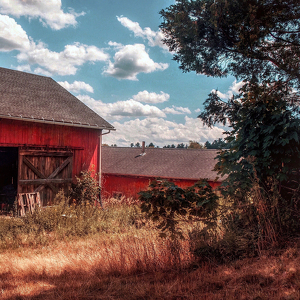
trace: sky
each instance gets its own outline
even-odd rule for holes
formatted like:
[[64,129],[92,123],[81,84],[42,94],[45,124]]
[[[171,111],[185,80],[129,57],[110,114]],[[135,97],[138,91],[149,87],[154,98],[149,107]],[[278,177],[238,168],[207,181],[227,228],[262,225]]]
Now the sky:
[[202,143],[220,138],[224,130],[220,125],[210,129],[204,126],[197,117],[203,109],[203,103],[212,90],[217,90],[221,98],[226,99],[238,91],[241,83],[237,82],[234,77],[214,78],[194,73],[183,73],[162,41],[163,35],[159,28],[162,21],[159,11],[175,3],[175,0],[21,0],[0,0],[0,67],[9,68],[39,75],[51,77],[116,128],[116,131],[103,136],[103,143],[127,147],[131,144],[144,141],[160,147],[167,145],[188,144],[190,140]]

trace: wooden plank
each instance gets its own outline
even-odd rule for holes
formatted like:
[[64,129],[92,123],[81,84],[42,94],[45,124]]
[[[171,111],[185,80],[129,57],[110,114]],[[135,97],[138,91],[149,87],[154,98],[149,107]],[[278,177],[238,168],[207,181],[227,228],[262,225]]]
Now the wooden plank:
[[33,179],[19,180],[19,184],[22,185],[42,185],[59,184],[70,183],[72,182],[72,178],[59,179],[55,179],[56,178],[52,179]]
[[18,194],[18,211],[20,214],[20,216],[24,216],[26,213],[27,212],[33,213],[34,212],[36,207],[39,206],[40,208],[41,204],[40,195],[39,193],[22,193]]
[[35,208],[34,194],[29,194],[28,198],[29,196],[30,207],[30,211],[33,212],[34,212]]
[[31,205],[31,201],[30,196],[31,195],[27,194],[25,196],[26,201],[26,205],[29,212],[32,212]]
[[[54,185],[50,184],[48,184],[49,188],[56,194],[58,191],[58,190]],[[46,189],[46,185],[40,185],[40,186],[33,191],[36,192],[41,192],[45,187]]]
[[62,157],[66,157],[73,156],[73,152],[65,151],[53,151],[49,150],[49,151],[29,150],[20,150],[20,155],[27,156],[37,156]]
[[35,167],[34,166],[24,155],[23,158],[23,163],[29,168],[40,178],[44,179],[47,177],[42,173]]
[[[42,179],[47,179],[46,176],[42,173],[36,168],[34,166],[25,156],[23,156],[23,160],[24,164],[26,164],[36,175]],[[52,190],[56,192],[57,190],[55,186],[50,182],[49,181],[48,185]],[[44,188],[46,187],[42,186],[41,187],[37,187],[39,188],[35,190],[35,192],[39,192]],[[19,185],[23,185],[22,182],[25,179],[21,179],[20,181],[19,179]],[[42,184],[43,186],[43,183],[32,183],[37,185],[39,184]]]
[[64,161],[52,174],[48,177],[49,179],[52,178],[56,177],[72,160],[72,157],[70,157]]
[[18,199],[18,204],[20,208],[20,214],[21,216],[25,215],[25,210],[23,201],[23,197],[22,194],[19,194]]
[[38,192],[37,191],[36,202],[39,207],[41,207],[40,193]]

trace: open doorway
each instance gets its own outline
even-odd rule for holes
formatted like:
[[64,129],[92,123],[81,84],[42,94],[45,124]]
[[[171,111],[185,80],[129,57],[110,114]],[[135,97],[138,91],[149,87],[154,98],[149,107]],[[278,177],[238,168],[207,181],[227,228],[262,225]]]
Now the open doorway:
[[0,147],[0,212],[8,212],[13,208],[13,204],[17,193],[18,167],[18,148],[14,147]]

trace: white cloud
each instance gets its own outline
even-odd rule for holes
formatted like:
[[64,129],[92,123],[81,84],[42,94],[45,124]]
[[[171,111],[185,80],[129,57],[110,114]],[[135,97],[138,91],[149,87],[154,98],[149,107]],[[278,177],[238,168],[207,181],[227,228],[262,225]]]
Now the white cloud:
[[197,113],[201,112],[201,109],[199,108],[194,111]]
[[81,90],[86,91],[92,93],[94,92],[93,87],[86,83],[81,81],[75,81],[72,83],[70,83],[66,81],[62,82],[58,82],[58,83],[70,92],[79,93]]
[[61,0],[0,0],[0,13],[14,16],[15,17],[25,16],[31,18],[36,18],[40,20],[45,26],[48,26],[55,30],[61,29],[67,26],[75,26],[77,23],[76,18],[85,14],[83,13],[75,13],[71,8],[66,14],[62,9],[62,5]]
[[63,75],[74,75],[79,67],[80,66],[87,62],[105,61],[109,61],[109,55],[102,50],[94,46],[90,46],[78,43],[74,43],[73,45],[66,45],[63,51],[59,52],[55,52],[48,49],[44,43],[40,42],[37,44],[29,37],[19,24],[17,24],[15,20],[7,16],[0,15],[0,51],[11,51],[16,50],[20,51],[17,57],[19,63],[23,63],[25,64],[18,67],[19,70],[30,71],[32,66],[36,64],[34,73],[50,76],[54,74]]
[[42,68],[38,67],[34,69],[34,73],[37,74],[50,77],[52,76],[52,73]]
[[31,69],[30,65],[20,65],[22,66],[18,66],[17,65],[16,70],[24,72],[28,72],[31,73]]
[[103,73],[118,79],[138,80],[136,76],[140,73],[150,73],[159,70],[164,70],[168,68],[168,64],[164,63],[157,63],[153,61],[145,50],[145,46],[142,44],[136,44],[132,45],[127,45],[122,47],[114,56],[114,64],[110,60],[108,68]]
[[30,46],[30,42],[29,38],[26,33],[19,24],[17,24],[15,20],[9,17],[4,15],[0,15],[0,51],[10,51],[15,50],[28,49]]
[[97,113],[103,117],[108,120],[119,120],[125,117],[162,117],[162,118],[166,117],[166,114],[158,108],[147,104],[145,105],[132,99],[124,101],[118,101],[114,103],[104,103],[100,100],[96,100],[86,95],[80,95],[76,97],[79,99]]
[[167,107],[162,110],[164,112],[167,114],[191,114],[191,113],[190,109],[186,107],[187,108],[181,107],[177,107],[173,105],[171,106],[173,107]]
[[170,96],[170,95],[161,91],[160,94],[154,93],[155,92],[150,93],[147,91],[145,90],[138,93],[138,94],[133,96],[133,100],[140,102],[149,103],[162,103],[169,100]]
[[117,16],[118,21],[125,27],[127,28],[134,33],[135,37],[140,37],[148,40],[148,43],[150,47],[158,46],[165,49],[168,49],[166,45],[163,44],[162,40],[164,36],[161,30],[156,31],[152,31],[149,27],[145,27],[144,29],[141,28],[138,22],[134,22],[127,18],[122,16],[120,17]]
[[78,43],[74,43],[73,45],[66,45],[63,52],[54,52],[48,49],[44,43],[41,42],[37,44],[31,43],[31,47],[25,51],[21,51],[17,56],[18,62],[27,62],[31,65],[37,64],[41,67],[46,69],[46,71],[52,74],[65,75],[72,75],[76,74],[77,68],[87,62],[106,61],[109,59],[109,55],[105,53],[100,49],[94,46],[90,46]]
[[[245,82],[242,81],[238,82],[235,79],[234,81],[227,92],[225,93],[223,93],[219,91],[217,91],[217,94],[221,99],[227,99],[231,98],[234,94],[239,94],[240,87],[241,89],[245,83]],[[212,92],[215,92],[216,90],[213,89]]]
[[129,146],[131,142],[139,142],[146,141],[146,144],[152,142],[156,145],[162,146],[170,144],[189,143],[190,140],[198,141],[204,144],[207,140],[212,141],[221,137],[224,130],[222,128],[216,127],[210,129],[202,124],[201,120],[192,118],[185,116],[185,123],[176,123],[160,118],[146,118],[142,120],[138,119],[127,121],[123,123],[116,121],[111,124],[116,128],[116,132],[113,132],[103,137],[103,143],[112,144],[116,144],[119,146]]
[[108,44],[109,46],[119,49],[123,48],[125,46],[123,44],[111,41],[109,41]]

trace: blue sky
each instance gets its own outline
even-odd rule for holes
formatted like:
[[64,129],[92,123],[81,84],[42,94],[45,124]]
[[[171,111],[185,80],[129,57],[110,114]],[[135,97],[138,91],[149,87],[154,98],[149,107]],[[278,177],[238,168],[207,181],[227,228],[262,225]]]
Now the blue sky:
[[214,89],[218,90],[220,96],[224,99],[235,93],[240,85],[233,77],[218,79],[192,73],[182,73],[161,40],[163,36],[159,28],[161,21],[159,11],[174,3],[173,0],[48,0],[0,0],[0,66],[51,77],[112,124],[117,131],[104,136],[103,143],[128,146],[132,143],[145,141],[160,146],[169,144],[188,143],[190,139],[200,142],[211,141],[222,136],[222,127],[205,128],[197,117],[208,94]]

